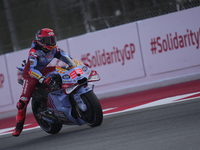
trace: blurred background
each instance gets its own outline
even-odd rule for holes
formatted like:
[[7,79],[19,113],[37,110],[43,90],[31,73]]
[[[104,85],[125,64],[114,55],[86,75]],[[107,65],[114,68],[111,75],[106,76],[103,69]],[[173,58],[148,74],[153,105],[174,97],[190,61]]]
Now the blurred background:
[[200,0],[0,0],[0,46],[0,55],[7,53],[24,49],[30,47],[32,40],[34,40],[36,32],[40,29],[46,27],[51,28],[55,31],[58,40],[64,39],[95,31],[120,25],[161,15],[183,10],[194,7],[200,6]]

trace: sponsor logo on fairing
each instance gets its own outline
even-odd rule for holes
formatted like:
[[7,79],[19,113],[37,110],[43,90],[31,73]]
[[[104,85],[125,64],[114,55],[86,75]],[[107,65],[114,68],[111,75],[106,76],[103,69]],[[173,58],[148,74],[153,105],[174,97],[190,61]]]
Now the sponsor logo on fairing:
[[70,79],[70,76],[66,74],[67,75],[62,76],[63,79]]
[[84,66],[83,65],[82,69],[85,73],[88,69],[88,67]]

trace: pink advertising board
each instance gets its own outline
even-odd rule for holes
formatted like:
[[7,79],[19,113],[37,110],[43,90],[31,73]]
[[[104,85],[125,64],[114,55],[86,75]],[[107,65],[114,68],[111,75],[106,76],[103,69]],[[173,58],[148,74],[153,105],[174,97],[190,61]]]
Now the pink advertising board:
[[6,64],[5,56],[3,55],[1,55],[0,58],[0,65],[1,65],[0,69],[1,67],[0,72],[0,110],[4,109],[2,108],[4,107],[12,104],[13,103],[12,98],[10,87],[9,76],[7,72],[8,68]]
[[145,68],[148,75],[156,75],[184,69],[191,67],[200,65],[200,58],[199,60],[200,52],[200,22],[199,17],[200,11],[200,7],[190,9],[157,17],[144,20],[138,22],[138,26],[141,44],[142,53],[143,55]]
[[[73,58],[80,60],[85,63],[88,63],[91,68],[95,70],[100,74],[101,78],[100,82],[95,82],[95,85],[99,86],[103,86],[110,85],[114,84],[133,79],[140,78],[145,76],[142,60],[138,37],[136,22],[128,24],[103,30],[68,39],[70,54]],[[112,88],[117,88],[116,86]]]

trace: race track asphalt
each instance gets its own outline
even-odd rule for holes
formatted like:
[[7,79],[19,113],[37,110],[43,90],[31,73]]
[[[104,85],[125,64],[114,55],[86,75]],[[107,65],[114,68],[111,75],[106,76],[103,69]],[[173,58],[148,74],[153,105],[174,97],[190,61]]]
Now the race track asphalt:
[[62,130],[57,135],[49,135],[39,128],[24,132],[18,137],[13,137],[9,134],[0,136],[0,149],[3,150],[79,150],[77,149],[86,150],[160,150],[199,150],[200,146],[200,99],[197,98],[192,100],[148,108],[117,114],[106,116],[104,116],[104,120],[101,126],[92,128],[86,125],[82,126],[63,126]]

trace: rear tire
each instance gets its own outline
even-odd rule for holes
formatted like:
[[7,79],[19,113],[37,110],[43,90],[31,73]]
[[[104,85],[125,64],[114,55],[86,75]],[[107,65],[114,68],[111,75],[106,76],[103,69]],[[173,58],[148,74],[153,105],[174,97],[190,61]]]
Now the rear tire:
[[90,91],[82,95],[81,96],[83,100],[87,107],[87,111],[85,112],[83,112],[85,119],[88,125],[92,127],[100,126],[103,120],[103,114],[101,105],[98,99],[94,93],[92,92],[94,91]]
[[41,118],[40,119],[38,114],[42,111],[46,110],[47,108],[46,100],[45,102],[43,99],[39,100],[36,100],[32,99],[32,110],[35,118],[40,127],[46,132],[50,134],[56,134],[61,130],[62,126],[62,124],[57,122],[51,123],[46,121]]

